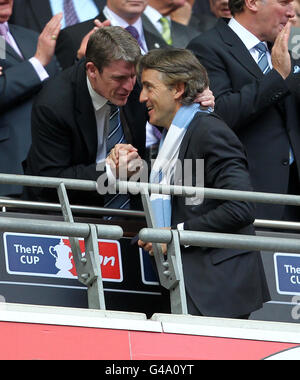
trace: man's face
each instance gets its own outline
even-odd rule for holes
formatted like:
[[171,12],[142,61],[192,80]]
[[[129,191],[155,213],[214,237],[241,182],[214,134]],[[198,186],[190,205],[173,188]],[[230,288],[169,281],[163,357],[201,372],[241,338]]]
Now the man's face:
[[104,97],[112,103],[118,106],[122,106],[126,104],[129,96],[135,86],[136,80],[136,72],[134,63],[129,63],[122,60],[112,62],[100,72],[98,70],[91,62],[87,63],[87,73],[93,88],[98,94]]
[[140,102],[145,103],[148,110],[149,118],[149,122],[154,125],[169,128],[178,108],[175,98],[175,89],[170,88],[165,85],[162,79],[163,77],[162,73],[155,70],[149,69],[144,69],[141,77],[143,88],[140,97]]
[[148,0],[107,0],[107,5],[111,10],[122,18],[126,20],[130,20],[139,18],[148,4]]
[[256,16],[257,34],[260,39],[265,41],[274,42],[278,34],[282,30],[289,20],[295,16],[295,13],[293,5],[293,0],[257,0],[257,14]]
[[231,16],[232,16],[228,6],[228,0],[210,0],[210,6],[212,13],[218,18],[222,18],[220,17],[227,18],[231,18]]
[[3,23],[8,21],[12,13],[13,4],[13,0],[0,0],[0,23]]
[[170,14],[172,12],[183,6],[185,4],[186,0],[148,0],[149,5],[158,10],[161,14],[165,16]]

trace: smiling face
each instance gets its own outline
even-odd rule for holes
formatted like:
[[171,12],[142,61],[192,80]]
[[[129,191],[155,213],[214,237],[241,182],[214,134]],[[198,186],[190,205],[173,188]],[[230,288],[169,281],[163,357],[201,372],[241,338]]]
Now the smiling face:
[[228,0],[210,0],[210,7],[213,14],[218,18],[222,17],[225,18],[229,18],[231,17],[231,13],[228,6]]
[[143,87],[140,97],[140,102],[145,103],[148,110],[149,118],[149,122],[153,125],[163,127],[168,129],[170,126],[178,110],[181,106],[180,99],[183,92],[175,86],[171,88],[165,85],[163,81],[163,74],[155,70],[149,69],[143,70],[141,79]]
[[94,90],[112,103],[118,106],[122,106],[126,104],[129,96],[135,86],[136,80],[136,74],[135,65],[132,63],[126,62],[122,60],[113,61],[100,72],[92,62],[88,62],[86,66],[89,79]]
[[3,23],[8,21],[12,13],[13,4],[13,0],[0,0],[0,23]]

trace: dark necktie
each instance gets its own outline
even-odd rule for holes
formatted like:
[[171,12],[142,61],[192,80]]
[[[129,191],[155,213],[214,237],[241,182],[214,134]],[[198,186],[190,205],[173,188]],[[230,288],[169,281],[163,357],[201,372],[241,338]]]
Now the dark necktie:
[[76,12],[73,2],[73,0],[64,0],[63,7],[64,11],[65,23],[66,27],[69,26],[79,23],[79,19]]
[[[125,144],[126,142],[125,136],[123,130],[120,120],[120,111],[118,106],[108,103],[111,109],[110,112],[109,126],[108,135],[106,143],[107,148],[106,149],[108,156],[112,148],[117,144]],[[110,208],[121,209],[129,209],[130,207],[129,201],[130,201],[129,195],[125,194],[107,194],[104,199],[104,207]]]
[[145,50],[145,49],[142,42],[139,34],[137,30],[134,26],[130,25],[129,25],[126,29],[137,41],[140,47],[144,52]]

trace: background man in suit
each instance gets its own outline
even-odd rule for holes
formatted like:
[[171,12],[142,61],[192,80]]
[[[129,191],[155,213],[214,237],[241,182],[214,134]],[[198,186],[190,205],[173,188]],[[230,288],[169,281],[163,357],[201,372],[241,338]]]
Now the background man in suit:
[[[135,66],[140,54],[140,49],[135,39],[125,30],[119,27],[106,27],[97,30],[90,38],[87,49],[86,58],[70,68],[62,72],[45,86],[33,108],[32,117],[32,145],[26,163],[26,174],[31,175],[69,178],[91,180],[95,181],[104,173],[106,168],[102,165],[112,146],[120,143],[123,149],[128,149],[128,159],[134,159],[144,155],[145,147],[145,133],[146,115],[145,108],[139,105],[139,92],[135,85],[136,79]],[[75,192],[69,191],[70,201],[74,204],[106,205],[106,200],[97,193]],[[56,192],[50,192],[45,189],[25,188],[24,199],[49,200],[57,200]],[[133,144],[137,149],[131,149]]]
[[[294,15],[292,1],[266,0],[229,0],[229,7],[234,17],[227,23],[221,18],[216,26],[191,42],[188,48],[192,50],[208,71],[211,87],[216,97],[216,111],[237,134],[246,148],[254,190],[259,191],[286,194],[299,194],[300,149],[299,86],[300,75],[299,62],[295,62],[288,52],[288,40],[290,29],[289,21]],[[300,221],[300,214],[297,207],[291,207],[257,204],[257,218]]]
[[[56,43],[56,38],[59,33],[60,27],[61,15],[57,15],[51,19],[40,35],[35,32],[9,23],[13,5],[13,0],[0,0],[0,37],[1,41],[0,50],[0,66],[2,67],[0,79],[0,173],[23,174],[22,161],[26,158],[31,142],[31,114],[32,104],[44,81],[50,76],[54,76],[58,71],[57,61],[52,60]],[[23,192],[21,186],[11,185],[0,185],[0,195],[13,196],[19,195]]]
[[161,35],[169,45],[182,48],[186,47],[189,42],[199,34],[197,30],[185,25],[183,25],[171,19],[171,13],[185,4],[185,0],[148,0],[148,5],[143,13],[147,16],[147,18],[144,23],[145,29],[155,34]]
[[168,46],[161,36],[154,34],[145,29],[144,24],[144,17],[142,17],[143,12],[147,4],[148,0],[139,0],[134,2],[127,0],[107,0],[107,4],[103,11],[98,16],[95,24],[94,19],[72,26],[63,30],[59,37],[56,52],[57,57],[63,69],[64,68],[71,66],[74,62],[76,58],[80,59],[84,56],[87,42],[90,35],[92,33],[95,26],[100,26],[105,20],[109,20],[111,26],[120,26],[125,28],[129,26],[134,27],[138,33],[137,38],[139,39],[142,51],[144,53],[154,48],[164,47]]
[[[151,173],[150,182],[156,182],[155,173],[159,173],[158,183],[166,184],[173,182],[178,185],[176,178],[186,178],[187,173],[178,173],[177,161],[181,162],[183,168],[185,159],[193,163],[193,170],[189,175],[195,187],[199,173],[196,169],[196,160],[204,160],[204,187],[225,189],[252,190],[246,157],[241,143],[229,127],[215,114],[203,113],[193,102],[199,88],[205,88],[208,84],[207,73],[192,53],[182,49],[171,51],[152,51],[142,58],[139,67],[143,88],[140,99],[147,106],[151,123],[164,127],[166,131],[163,142]],[[260,308],[265,301],[270,300],[260,255],[258,252],[224,249],[190,247],[182,248],[182,259],[189,314],[222,317],[247,318],[251,312]],[[200,231],[245,234],[251,235],[255,233],[252,223],[254,206],[246,202],[207,200],[187,203],[184,197],[171,197],[152,194],[151,201],[156,222],[158,227]],[[140,246],[151,252],[152,244],[139,241]]]
[[[105,6],[106,0],[15,0],[11,20],[12,23],[18,25],[34,30],[40,33],[44,28],[45,26],[54,15],[61,12],[65,15],[62,20],[62,28],[78,22],[82,22],[97,16],[104,6]],[[63,13],[68,13],[68,17]],[[70,17],[68,12],[71,12]]]

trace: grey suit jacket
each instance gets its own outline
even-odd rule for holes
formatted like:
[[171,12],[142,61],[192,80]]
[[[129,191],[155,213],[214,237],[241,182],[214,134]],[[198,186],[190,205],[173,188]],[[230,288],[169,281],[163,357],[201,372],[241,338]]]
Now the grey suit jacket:
[[[171,34],[173,42],[172,46],[179,48],[185,48],[192,39],[200,35],[201,33],[192,27],[186,26],[175,21],[171,21]],[[142,18],[144,30],[162,39],[162,37],[158,30],[155,27],[151,21],[147,16],[143,14]]]
[[[38,35],[34,32],[18,26],[10,25],[10,31],[20,49],[24,59],[21,58],[10,46],[6,44],[6,54],[5,59],[0,59],[0,64],[3,68],[3,74],[0,79],[0,173],[19,174],[23,174],[22,165],[22,161],[25,159],[31,143],[31,110],[33,101],[36,95],[42,87],[41,81],[28,59],[34,56],[36,49]],[[21,187],[13,185],[0,185],[0,195],[20,194],[22,191]],[[52,62],[46,69],[49,75],[54,75],[58,70],[57,62]]]

